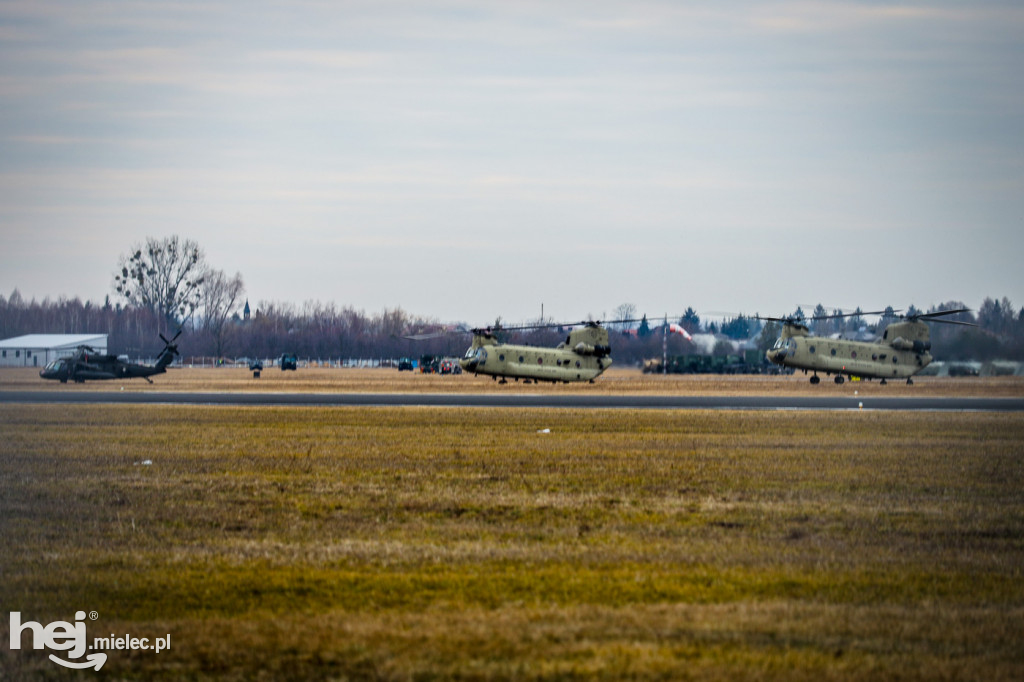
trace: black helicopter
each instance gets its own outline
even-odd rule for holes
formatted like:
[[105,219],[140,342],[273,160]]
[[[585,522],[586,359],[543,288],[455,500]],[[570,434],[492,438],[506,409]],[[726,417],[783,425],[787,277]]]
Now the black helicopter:
[[165,373],[167,368],[179,354],[175,342],[182,332],[180,328],[172,339],[168,341],[162,334],[158,335],[166,344],[153,366],[132,363],[119,359],[116,355],[103,354],[88,346],[79,346],[74,356],[54,360],[39,372],[42,378],[66,383],[70,380],[76,383],[82,383],[88,380],[126,379],[140,377],[153,384],[149,377],[156,374]]

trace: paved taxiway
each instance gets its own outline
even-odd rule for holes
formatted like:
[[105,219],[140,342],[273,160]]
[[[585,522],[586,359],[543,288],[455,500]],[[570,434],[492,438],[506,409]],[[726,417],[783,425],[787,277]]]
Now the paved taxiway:
[[500,394],[332,393],[147,392],[72,391],[0,391],[0,403],[111,404],[137,404],[323,406],[402,406],[645,409],[827,410],[867,409],[884,410],[953,411],[1024,411],[1024,398],[883,397],[725,396],[606,395]]

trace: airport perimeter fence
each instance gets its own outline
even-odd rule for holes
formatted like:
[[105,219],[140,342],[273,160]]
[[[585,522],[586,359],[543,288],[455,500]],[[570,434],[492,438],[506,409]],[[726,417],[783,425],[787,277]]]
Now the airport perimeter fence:
[[[997,376],[1024,376],[1024,362],[997,360],[985,362],[934,362],[919,374],[923,376],[953,377],[966,376],[992,377]],[[399,358],[326,358],[298,357],[297,368],[377,369],[382,368],[398,369]],[[230,359],[201,356],[191,356],[183,358],[177,358],[171,368],[236,368],[249,369],[251,359],[245,357]],[[279,367],[279,357],[258,359],[265,370]],[[156,358],[133,358],[131,362],[154,365]],[[648,367],[644,372],[661,373],[660,367],[655,370]]]

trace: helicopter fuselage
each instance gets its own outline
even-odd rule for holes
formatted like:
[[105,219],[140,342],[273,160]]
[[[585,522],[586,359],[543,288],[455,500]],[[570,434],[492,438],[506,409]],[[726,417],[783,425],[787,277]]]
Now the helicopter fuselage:
[[812,336],[802,327],[786,324],[774,347],[765,353],[768,360],[778,365],[831,375],[842,376],[885,379],[898,378],[909,378],[924,369],[932,360],[927,326],[920,322],[889,324],[879,342],[858,341]]
[[150,376],[166,372],[166,367],[172,363],[177,352],[176,347],[168,343],[158,358],[154,366],[136,364],[125,361],[114,355],[97,353],[90,348],[82,347],[72,356],[51,361],[39,373],[41,378],[66,383],[70,380],[76,383],[82,383],[86,381],[139,378],[145,378],[148,382]]
[[501,343],[492,334],[480,333],[474,335],[473,343],[459,362],[464,371],[496,377],[540,381],[565,382],[592,381],[613,364],[610,354],[607,331],[600,327],[586,327],[571,331],[565,342],[553,348]]

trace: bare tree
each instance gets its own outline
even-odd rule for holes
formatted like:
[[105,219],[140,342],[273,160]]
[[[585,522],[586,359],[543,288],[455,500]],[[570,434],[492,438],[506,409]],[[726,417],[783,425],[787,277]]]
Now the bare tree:
[[[631,303],[623,303],[615,308],[613,314],[615,320],[631,320],[636,318],[636,305]],[[633,327],[633,322],[621,322],[610,326],[621,331],[625,331]]]
[[237,309],[244,292],[244,286],[240,272],[229,278],[222,270],[207,270],[203,285],[200,309],[203,327],[213,340],[216,357],[222,357],[228,329],[227,323],[231,316]]
[[121,254],[114,280],[116,293],[131,305],[149,308],[159,315],[160,319],[170,323],[183,319],[194,312],[198,306],[207,269],[204,254],[196,242],[172,236],[161,240],[149,237],[144,246],[136,245],[130,254]]

